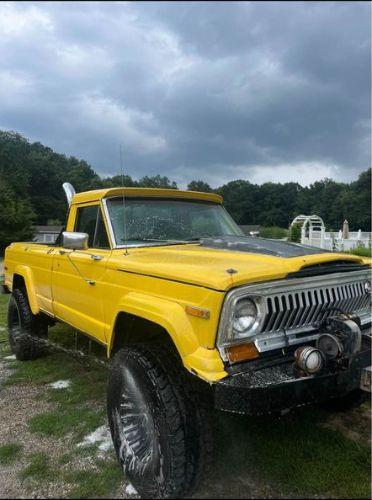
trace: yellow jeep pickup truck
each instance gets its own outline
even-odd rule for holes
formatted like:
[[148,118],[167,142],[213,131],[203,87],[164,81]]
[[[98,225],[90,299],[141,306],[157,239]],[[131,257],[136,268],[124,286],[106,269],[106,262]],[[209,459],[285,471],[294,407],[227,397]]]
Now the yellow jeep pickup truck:
[[5,250],[5,292],[11,293],[8,315],[9,339],[12,350],[19,360],[30,360],[44,354],[49,325],[56,321],[65,322],[105,346],[110,362],[107,397],[108,419],[117,456],[126,476],[143,498],[186,496],[198,483],[208,449],[205,408],[211,401],[216,409],[247,414],[281,412],[308,403],[333,401],[340,409],[362,401],[361,387],[368,385],[370,357],[370,266],[361,257],[335,253],[294,243],[245,236],[224,208],[221,197],[216,194],[174,190],[131,188],[116,188],[77,193],[65,183],[69,206],[66,229],[55,244],[13,243]]

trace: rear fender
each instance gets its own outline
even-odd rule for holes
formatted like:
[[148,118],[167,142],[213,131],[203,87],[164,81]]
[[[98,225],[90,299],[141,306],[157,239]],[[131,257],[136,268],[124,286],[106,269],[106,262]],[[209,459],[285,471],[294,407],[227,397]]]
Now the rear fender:
[[35,290],[33,274],[31,269],[27,266],[21,265],[16,265],[13,276],[13,290],[14,288],[14,279],[17,274],[22,277],[24,281],[27,293],[29,303],[31,310],[34,315],[38,314],[40,311]]

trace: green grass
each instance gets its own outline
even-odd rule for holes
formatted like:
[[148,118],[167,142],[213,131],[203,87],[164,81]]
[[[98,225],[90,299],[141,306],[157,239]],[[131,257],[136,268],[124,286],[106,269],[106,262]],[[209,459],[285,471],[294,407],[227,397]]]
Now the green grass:
[[6,443],[8,444],[1,445],[0,448],[0,464],[3,465],[8,465],[12,464],[18,460],[21,454],[22,449],[22,445],[18,443]]
[[0,326],[3,328],[7,327],[6,326],[6,322],[7,306],[9,298],[9,295],[6,295],[0,294]]
[[51,467],[49,457],[45,453],[41,452],[37,452],[29,456],[30,460],[29,463],[19,474],[20,479],[24,480],[29,478],[33,479],[37,481],[43,481],[47,480],[51,478],[53,472]]
[[362,444],[355,443],[338,432],[320,426],[326,415],[318,410],[309,408],[289,415],[281,419],[265,418],[242,418],[234,415],[220,417],[215,426],[215,433],[218,437],[217,451],[218,455],[218,466],[215,472],[216,477],[224,476],[224,481],[234,483],[234,477],[240,477],[249,469],[253,475],[259,476],[264,482],[271,483],[283,493],[303,497],[319,495],[327,497],[354,498],[368,498],[370,493],[370,451],[368,443]]
[[67,379],[71,381],[70,388],[63,390],[58,390],[48,389],[47,396],[47,400],[67,404],[76,404],[91,401],[102,401],[105,395],[107,372],[105,368],[98,365],[90,366],[80,362],[70,355],[63,353],[54,353],[44,357],[40,358],[30,362],[22,362],[16,361],[13,365],[15,369],[6,381],[6,385],[14,385],[32,383],[38,385],[42,385],[49,384],[58,380],[63,380]]
[[72,447],[70,451],[62,454],[58,459],[58,464],[65,465],[71,462],[76,458],[83,458],[97,455],[99,443],[91,443],[89,444],[84,444],[84,446]]
[[347,252],[344,253],[347,253],[360,256],[363,257],[372,257],[372,248],[370,247],[359,246]]
[[76,484],[75,488],[71,492],[69,496],[71,498],[106,498],[115,493],[122,480],[122,473],[116,460],[110,459],[112,460],[96,460],[96,468],[85,470],[77,470],[65,476],[67,480]]
[[6,356],[10,354],[10,351],[8,343],[8,338],[6,327],[6,322],[7,306],[9,298],[9,295],[0,294],[0,357]]
[[53,436],[57,438],[64,436],[71,433],[74,437],[74,440],[79,440],[86,434],[91,432],[104,423],[105,419],[104,409],[98,410],[94,410],[78,407],[59,408],[58,410],[46,412],[36,415],[28,420],[28,427],[31,432],[47,436]]

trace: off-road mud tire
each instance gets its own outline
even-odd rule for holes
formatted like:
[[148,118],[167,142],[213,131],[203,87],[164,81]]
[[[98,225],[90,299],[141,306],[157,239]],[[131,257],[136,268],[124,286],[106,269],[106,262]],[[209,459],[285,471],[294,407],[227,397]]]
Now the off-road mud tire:
[[[211,451],[211,436],[208,426],[208,415],[198,398],[198,394],[187,372],[178,359],[167,348],[160,346],[135,345],[123,348],[116,353],[112,361],[109,372],[107,400],[108,418],[112,437],[117,456],[125,476],[132,484],[142,498],[179,498],[191,494],[195,489],[207,464]],[[142,421],[137,415],[142,414]]]
[[47,350],[45,343],[39,341],[47,339],[48,325],[45,319],[39,315],[34,315],[31,311],[27,297],[27,293],[25,289],[14,289],[9,301],[8,308],[8,327],[9,343],[12,353],[15,354],[17,359],[21,361],[33,360],[44,355]]
[[344,396],[337,398],[332,399],[321,403],[322,408],[328,411],[337,412],[341,412],[353,409],[358,407],[362,404],[368,399],[369,395],[365,392],[359,389],[357,389]]

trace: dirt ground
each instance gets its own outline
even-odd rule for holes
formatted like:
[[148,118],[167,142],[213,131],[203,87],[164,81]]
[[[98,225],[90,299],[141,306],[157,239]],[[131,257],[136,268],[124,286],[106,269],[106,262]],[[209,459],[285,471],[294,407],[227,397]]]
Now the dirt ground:
[[[33,451],[43,452],[49,457],[55,468],[66,467],[58,461],[63,454],[71,451],[72,445],[68,435],[60,439],[40,435],[30,432],[27,423],[32,416],[53,409],[53,404],[46,401],[42,396],[47,386],[30,384],[5,386],[3,383],[12,372],[13,359],[0,359],[0,443],[18,441],[23,447],[23,454],[19,461],[11,465],[0,465],[0,498],[69,498],[74,485],[52,476],[46,481],[25,482],[21,478],[21,472],[27,465],[27,458]],[[251,469],[249,464],[243,470],[235,470],[218,460],[195,494],[195,498],[280,498],[297,497],[282,492],[279,484],[273,485]],[[321,424],[325,427],[336,429],[353,441],[364,442],[370,440],[370,406],[366,405],[355,411],[340,415],[332,414]],[[219,425],[224,427],[228,426],[230,435],[234,435],[233,422],[238,424],[236,428],[237,439],[230,443],[234,453],[244,455],[246,446],[240,426],[240,420],[232,420],[227,416],[221,415]],[[115,498],[136,498],[127,482],[123,479],[113,496]],[[80,470],[91,467],[94,460],[93,456],[88,455],[81,457],[77,455],[74,459],[76,468]],[[112,460],[113,452],[111,448],[100,453],[101,458]],[[323,495],[315,494],[308,497],[326,498],[327,494]],[[221,456],[221,450],[216,454]],[[231,451],[227,450],[227,457]],[[221,475],[225,473],[225,480]]]
[[[46,481],[34,481],[31,485],[20,478],[22,470],[28,465],[27,456],[36,451],[45,453],[55,467],[61,467],[57,459],[64,454],[71,451],[72,444],[68,436],[60,439],[53,437],[41,436],[30,431],[27,422],[34,416],[53,409],[53,403],[48,403],[41,397],[46,390],[46,386],[35,386],[31,384],[6,386],[3,384],[12,371],[13,359],[0,359],[0,443],[17,441],[23,448],[22,458],[14,464],[8,465],[0,465],[0,498],[69,498],[73,485],[53,477]],[[257,476],[254,480],[249,475],[237,479],[240,488],[244,493],[244,498],[274,498],[278,496],[272,488],[259,481]],[[216,481],[213,473],[207,476],[195,495],[196,498],[230,498],[230,485]],[[133,498],[137,496],[127,482],[123,480],[111,498]],[[80,470],[92,466],[94,456],[74,457],[76,468]],[[102,458],[110,458],[114,455],[111,447],[100,454]]]

